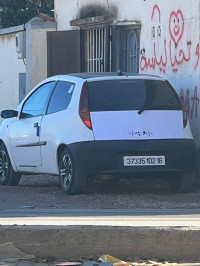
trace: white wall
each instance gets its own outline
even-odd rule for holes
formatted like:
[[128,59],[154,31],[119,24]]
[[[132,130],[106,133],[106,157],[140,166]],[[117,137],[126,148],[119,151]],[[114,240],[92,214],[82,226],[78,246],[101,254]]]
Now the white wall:
[[[145,0],[102,0],[98,2],[91,0],[55,0],[55,18],[57,22],[57,26],[58,30],[66,30],[73,29],[70,25],[70,20],[76,19],[80,18],[79,13],[82,8],[87,5],[96,3],[102,6],[108,11],[116,10],[114,23],[126,20],[130,21],[139,20],[141,23],[140,50],[140,72],[153,74],[166,77],[170,81],[182,98],[188,109],[188,114],[196,142],[200,147],[200,103],[199,94],[200,86],[199,82],[200,60],[200,18],[199,14],[200,8],[200,0],[195,0],[191,1],[185,0]],[[152,35],[152,27],[155,27],[156,35],[153,39]],[[161,36],[159,37],[157,32],[161,28]]]
[[[199,86],[199,67],[200,51],[199,47],[200,43],[199,18],[199,0],[193,1],[181,0],[174,2],[173,0],[167,1],[167,6],[165,1],[159,0],[161,1],[152,1],[152,3],[149,7],[149,11],[142,23],[143,27],[142,27],[140,48],[141,52],[140,63],[140,72],[145,73],[149,73],[167,77],[172,84],[176,89],[183,100],[188,109],[188,113],[193,132],[196,142],[200,147],[200,125]],[[156,36],[155,38],[152,38],[151,33],[152,26],[154,26],[157,32],[159,26],[161,29],[161,37]]]
[[[103,0],[99,1],[89,0],[54,0],[54,12],[55,12],[54,16],[56,20],[57,24],[57,30],[69,30],[73,28],[70,25],[70,21],[74,19],[78,19],[80,10],[84,7],[88,5],[99,5],[112,13],[116,13],[115,20],[114,22],[118,21],[131,20],[146,20],[146,10],[150,10],[149,9],[155,1],[133,0]],[[164,1],[160,0],[161,2]],[[170,1],[173,2],[173,0]]]
[[[26,73],[26,94],[38,83],[42,80],[47,77],[47,36],[46,38],[47,31],[56,30],[56,26],[55,22],[44,22],[43,19],[35,18],[26,24],[26,58],[23,63],[23,59],[18,59],[18,55],[16,52],[16,34],[19,32],[24,31],[24,26],[18,26],[0,30],[0,111],[4,109],[16,109],[19,103],[19,73]],[[4,120],[0,117],[0,123]]]
[[43,19],[39,18],[32,18],[26,25],[26,56],[27,66],[26,89],[27,94],[34,86],[47,77],[47,31],[49,31],[56,30],[56,26],[55,22],[44,22]]
[[[16,52],[16,35],[17,31],[12,32],[12,30],[5,31],[5,29],[0,31],[0,111],[4,109],[14,109],[18,106],[19,102],[19,73],[26,73],[26,67],[21,59],[18,59],[18,56]],[[16,29],[20,29],[17,26]],[[0,123],[2,120],[0,117]],[[13,29],[14,30],[15,26]]]

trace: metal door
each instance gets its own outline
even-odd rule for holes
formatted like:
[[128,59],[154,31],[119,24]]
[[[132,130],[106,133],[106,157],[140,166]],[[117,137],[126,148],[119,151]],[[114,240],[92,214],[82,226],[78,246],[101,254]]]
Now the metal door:
[[47,68],[48,76],[52,76],[52,75],[72,73],[81,72],[81,53],[80,34],[80,30],[72,30],[68,31],[65,31],[47,32]]
[[139,34],[138,30],[132,29],[127,29],[129,30],[123,29],[121,32],[121,37],[120,44],[121,42],[120,57],[120,69],[125,72],[138,73],[139,71],[139,53],[140,49],[139,44]]

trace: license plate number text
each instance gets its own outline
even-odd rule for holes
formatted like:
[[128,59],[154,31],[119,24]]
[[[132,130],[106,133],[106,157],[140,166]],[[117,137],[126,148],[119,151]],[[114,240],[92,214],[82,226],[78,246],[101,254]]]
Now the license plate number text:
[[156,166],[165,165],[165,156],[124,156],[124,166]]

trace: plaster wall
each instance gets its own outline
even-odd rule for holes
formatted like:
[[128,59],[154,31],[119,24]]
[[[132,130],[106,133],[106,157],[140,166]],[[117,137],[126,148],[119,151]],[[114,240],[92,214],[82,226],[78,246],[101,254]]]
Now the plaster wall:
[[[187,110],[193,134],[198,147],[200,146],[200,122],[199,89],[199,66],[200,52],[199,48],[200,42],[199,17],[199,0],[188,2],[187,0],[175,1],[171,0],[166,3],[160,0],[161,1],[153,1],[147,10],[145,12],[147,17],[142,19],[142,24],[140,44],[140,72],[143,73],[153,74],[166,77],[175,88],[182,99]],[[153,27],[155,31],[155,36],[153,36]]]
[[42,80],[46,78],[47,76],[47,31],[57,30],[56,29],[56,24],[53,22],[44,22],[43,19],[37,18],[33,18],[33,19],[29,21],[26,25],[26,46],[27,68],[26,87],[26,91],[27,93],[36,85]]
[[[25,73],[26,71],[26,67],[22,59],[18,59],[18,56],[16,52],[16,33],[18,32],[12,32],[14,33],[10,33],[0,34],[0,111],[4,109],[14,109],[18,106],[19,102],[19,73]],[[1,117],[0,119],[0,123],[2,121]]]
[[94,6],[96,6],[96,10],[104,8],[105,12],[109,12],[114,15],[114,19],[113,23],[128,21],[141,21],[140,50],[140,57],[139,61],[140,67],[140,73],[144,73],[153,74],[165,77],[171,82],[181,97],[187,110],[194,137],[198,146],[200,146],[200,105],[199,101],[200,93],[199,77],[200,63],[200,18],[199,14],[200,8],[200,0],[195,0],[191,1],[185,0],[170,0],[166,1],[160,0],[101,0],[98,4],[92,0],[55,0],[55,18],[57,22],[57,30],[69,30],[74,28],[70,26],[70,21],[74,19],[78,19],[90,10],[95,10]]
[[33,29],[31,33],[31,44],[30,48],[31,52],[31,76],[30,89],[31,89],[39,82],[47,77],[47,44],[46,35],[47,29]]

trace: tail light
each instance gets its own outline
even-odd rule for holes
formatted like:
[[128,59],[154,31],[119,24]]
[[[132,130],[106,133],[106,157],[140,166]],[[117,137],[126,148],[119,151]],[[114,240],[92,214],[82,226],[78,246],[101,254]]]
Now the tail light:
[[79,115],[85,125],[86,126],[90,129],[92,129],[92,125],[89,111],[88,100],[87,83],[88,82],[84,82],[84,84],[83,84],[80,98],[79,107]]

